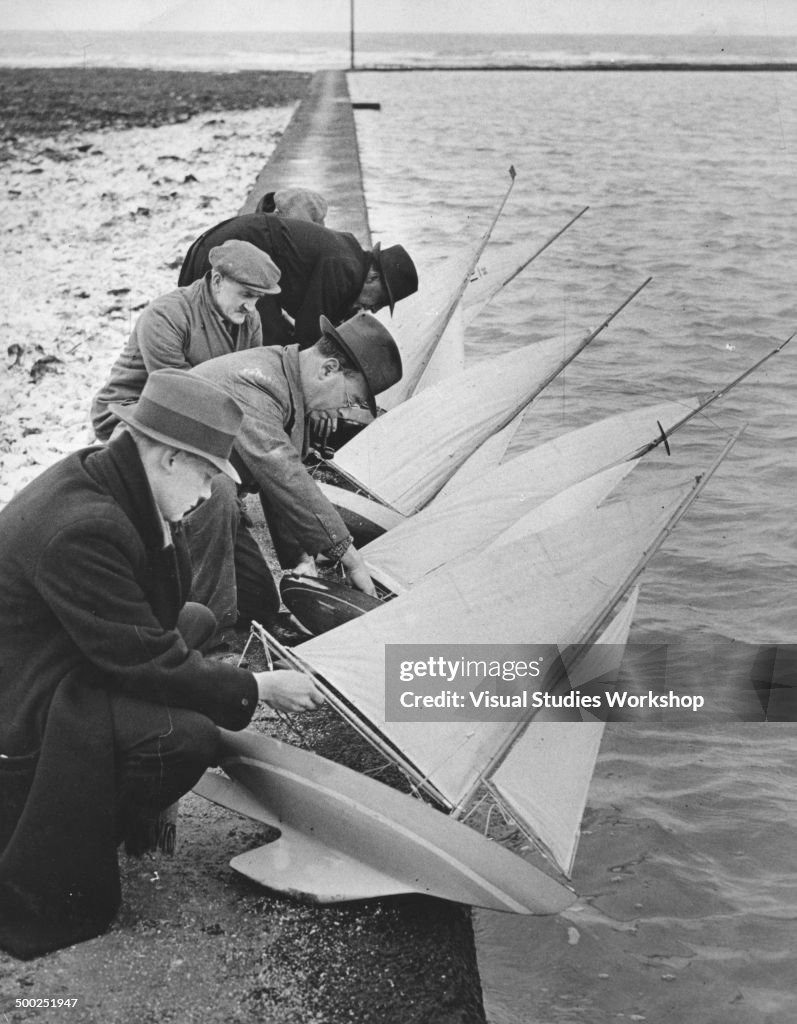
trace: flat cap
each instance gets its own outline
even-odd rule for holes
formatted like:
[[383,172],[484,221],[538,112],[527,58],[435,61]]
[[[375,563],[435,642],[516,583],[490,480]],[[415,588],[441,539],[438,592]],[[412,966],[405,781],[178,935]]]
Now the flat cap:
[[266,253],[251,243],[238,239],[230,239],[211,249],[208,256],[211,267],[242,285],[263,294],[278,294],[281,290],[278,283],[282,272]]

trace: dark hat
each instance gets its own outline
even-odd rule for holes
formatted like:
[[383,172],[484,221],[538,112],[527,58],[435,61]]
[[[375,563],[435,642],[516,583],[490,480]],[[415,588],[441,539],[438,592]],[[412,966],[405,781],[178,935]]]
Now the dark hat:
[[243,413],[237,402],[223,390],[210,382],[185,370],[167,368],[151,372],[136,404],[111,403],[108,408],[118,418],[158,442],[184,450],[204,458],[239,484],[241,478],[228,460],[233,443],[243,419]]
[[281,290],[278,284],[281,274],[280,270],[266,253],[251,243],[238,239],[230,239],[211,249],[208,256],[211,267],[242,285],[264,294],[278,294]]
[[388,305],[392,315],[395,303],[418,291],[418,277],[416,268],[413,261],[403,246],[399,245],[390,246],[383,250],[377,241],[372,250],[372,258],[388,297]]
[[374,396],[386,390],[399,381],[402,375],[402,364],[399,350],[391,334],[377,318],[362,310],[336,328],[331,323],[324,315],[320,316],[320,327],[323,334],[333,339],[349,356],[362,373],[369,389],[369,406],[373,415],[377,412]]

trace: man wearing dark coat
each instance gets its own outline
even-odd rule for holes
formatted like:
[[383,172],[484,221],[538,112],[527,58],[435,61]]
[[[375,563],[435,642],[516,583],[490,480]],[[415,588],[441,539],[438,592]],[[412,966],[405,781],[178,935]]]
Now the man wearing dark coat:
[[[395,303],[417,291],[418,277],[413,261],[401,244],[382,249],[378,242],[371,251],[364,250],[352,234],[333,230],[305,220],[257,212],[231,218],[208,230],[193,243],[184,260],[178,282],[182,287],[202,277],[209,268],[208,256],[211,249],[229,239],[245,240],[268,254],[280,271],[280,294],[261,297],[257,304],[263,326],[264,345],[286,345],[297,343],[303,348],[313,345],[317,339],[319,316],[324,315],[336,326],[361,309],[373,312],[387,305],[392,313]],[[282,315],[283,311],[293,318],[293,329]]]
[[202,655],[199,649],[215,630],[215,619],[205,607],[185,602],[191,575],[179,529],[182,516],[210,493],[210,481],[219,471],[239,481],[228,457],[243,414],[235,401],[209,383],[169,368],[151,374],[137,404],[114,409],[129,427],[104,447],[86,448],[61,460],[26,487],[0,513],[0,947],[23,959],[100,934],[112,920],[120,901],[116,845],[185,793],[215,760],[220,727],[236,730],[246,727],[260,699],[284,710],[310,709],[323,699],[312,680],[297,672],[254,673]]

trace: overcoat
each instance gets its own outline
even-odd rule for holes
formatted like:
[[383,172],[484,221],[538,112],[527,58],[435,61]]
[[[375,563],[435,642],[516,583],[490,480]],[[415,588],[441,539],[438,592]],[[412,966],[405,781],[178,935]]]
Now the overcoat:
[[[204,275],[210,266],[208,256],[210,249],[229,239],[245,240],[266,252],[281,271],[279,295],[263,297],[257,304],[264,327],[264,344],[284,345],[292,340],[304,348],[313,345],[320,337],[319,318],[322,313],[336,325],[352,315],[354,303],[360,293],[372,261],[370,252],[363,249],[353,234],[333,230],[308,221],[281,217],[275,214],[254,213],[233,217],[208,230],[193,243],[184,260],[179,279],[179,285],[186,285]],[[273,311],[285,310],[294,319],[293,338],[286,334]]]
[[119,693],[166,706],[193,709],[227,729],[246,727],[257,704],[257,683],[249,672],[189,650],[175,626],[190,585],[190,567],[179,537],[169,546],[134,440],[125,432],[104,448],[88,448],[67,457],[30,483],[0,514],[0,946],[27,957],[100,933],[112,919],[119,901],[115,807],[115,765],[109,694]]

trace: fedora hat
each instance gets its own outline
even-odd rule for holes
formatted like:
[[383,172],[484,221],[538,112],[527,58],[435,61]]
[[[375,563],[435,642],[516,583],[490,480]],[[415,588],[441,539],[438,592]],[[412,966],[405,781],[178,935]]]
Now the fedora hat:
[[121,420],[156,441],[200,456],[239,484],[241,479],[228,459],[244,414],[237,402],[219,387],[185,370],[166,368],[150,373],[137,402],[132,404],[110,403],[109,410]]
[[387,295],[389,308],[392,316],[395,303],[418,291],[418,277],[416,268],[413,261],[403,246],[395,245],[382,249],[378,241],[371,251],[372,258]]
[[352,360],[363,375],[369,390],[369,406],[373,415],[377,412],[374,396],[386,390],[400,380],[402,375],[402,364],[399,350],[391,334],[377,318],[362,310],[336,328],[331,323],[324,315],[320,316],[320,327],[322,334],[333,339]]
[[220,245],[210,249],[208,256],[211,267],[225,276],[254,291],[264,294],[279,294],[281,290],[278,283],[281,275],[281,271],[266,252],[249,242],[239,239],[229,239]]

